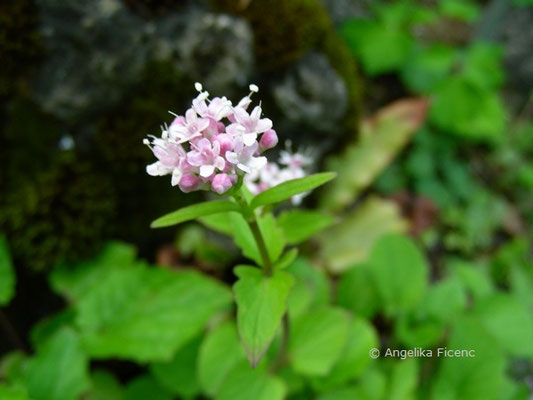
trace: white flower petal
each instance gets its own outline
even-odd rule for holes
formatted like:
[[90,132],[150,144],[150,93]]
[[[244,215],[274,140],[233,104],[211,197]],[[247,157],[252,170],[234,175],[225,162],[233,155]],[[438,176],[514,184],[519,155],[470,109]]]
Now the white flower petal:
[[215,168],[213,165],[203,165],[201,166],[200,167],[200,175],[203,177],[207,177],[211,176],[214,172]]

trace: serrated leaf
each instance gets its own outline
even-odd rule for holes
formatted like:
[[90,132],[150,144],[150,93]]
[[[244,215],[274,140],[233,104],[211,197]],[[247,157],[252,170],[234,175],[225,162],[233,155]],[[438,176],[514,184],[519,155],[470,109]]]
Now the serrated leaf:
[[296,210],[286,211],[279,216],[278,223],[282,230],[287,244],[293,245],[303,242],[334,223],[333,217],[327,214],[319,212],[306,210]]
[[5,400],[30,400],[28,396],[25,388],[20,386],[10,386],[0,383],[0,399]]
[[340,357],[348,336],[349,324],[348,314],[344,311],[340,309],[330,308],[321,308],[323,309],[314,310],[303,315],[291,322],[291,334],[289,344],[289,359],[294,370],[304,375],[311,375],[324,376],[329,373],[334,364]]
[[312,190],[326,183],[335,178],[336,174],[331,172],[325,172],[323,173],[319,173],[300,178],[287,181],[264,191],[255,196],[252,200],[250,206],[253,209],[264,205],[277,203],[288,199],[297,194]]
[[365,263],[355,266],[343,274],[337,286],[337,304],[351,311],[355,314],[370,318],[377,312],[380,306],[380,298],[368,267]]
[[88,359],[82,348],[78,335],[71,329],[65,328],[58,332],[45,343],[33,359],[29,361],[25,371],[24,383],[31,398],[42,400],[70,400],[79,398],[83,392],[89,388],[90,384],[88,373]]
[[259,369],[253,369],[248,365],[244,364],[240,364],[231,371],[222,384],[219,392],[215,399],[220,400],[281,400],[285,398],[286,389],[283,381],[276,377],[268,375]]
[[295,318],[301,315],[312,307],[322,306],[327,305],[330,301],[330,285],[327,277],[324,271],[316,267],[303,258],[299,257],[286,270],[296,278],[296,283],[291,290],[288,302],[288,310],[291,318]]
[[0,236],[0,307],[7,305],[15,294],[15,274],[9,251],[7,242],[4,236]]
[[493,398],[496,393],[500,393],[503,384],[506,361],[495,339],[490,336],[477,319],[469,317],[463,317],[453,325],[451,336],[446,345],[447,349],[474,351],[474,357],[442,357],[438,372],[432,382],[431,398],[437,400],[459,399],[482,400]]
[[386,398],[392,400],[409,400],[415,398],[418,381],[418,365],[416,357],[409,359],[405,359],[391,365],[391,369],[389,381],[388,393]]
[[231,292],[222,285],[194,271],[187,270],[173,271],[165,269],[138,266],[127,270],[114,270],[96,287],[81,300],[77,308],[78,314],[76,321],[83,333],[82,338],[87,349],[94,358],[105,358],[112,357],[134,360],[140,362],[169,360],[177,349],[198,334],[212,316],[227,307],[231,302]]
[[240,343],[236,326],[233,322],[224,322],[208,333],[201,345],[198,362],[198,377],[203,390],[213,397],[217,392],[228,373],[240,362],[247,358]]
[[161,386],[185,399],[193,399],[200,391],[195,365],[197,364],[198,353],[202,337],[197,337],[180,348],[173,357],[173,359],[167,362],[153,363],[150,366],[150,370]]
[[335,364],[327,376],[315,381],[315,386],[322,391],[325,388],[334,388],[346,383],[352,379],[359,377],[373,360],[369,356],[369,349],[379,347],[379,342],[376,330],[370,323],[363,319],[356,317],[350,322],[347,341],[340,358]]
[[478,317],[489,334],[491,334],[499,343],[501,347],[511,355],[519,357],[533,357],[533,317],[532,313],[514,298],[508,295],[502,294],[496,294],[487,298],[478,304],[474,310],[474,314]]
[[240,207],[235,203],[225,200],[216,200],[196,204],[182,208],[159,218],[152,222],[151,227],[156,228],[166,227],[179,224],[188,221],[204,216],[233,211],[240,211]]
[[340,273],[365,260],[375,242],[382,236],[388,233],[401,233],[407,231],[408,223],[402,218],[399,208],[394,202],[371,197],[362,203],[353,211],[345,215],[342,221],[321,233],[318,238],[321,244],[321,254],[330,272]]
[[235,284],[233,288],[237,305],[237,321],[239,334],[250,363],[254,366],[258,364],[271,342],[280,324],[287,307],[287,299],[294,281],[291,275],[283,271],[277,270],[270,276],[266,276],[259,268],[244,266],[239,266],[234,270],[239,279]]
[[368,261],[368,265],[381,298],[385,311],[389,315],[394,315],[411,309],[420,302],[426,291],[429,269],[424,256],[411,240],[404,236],[391,234],[383,237],[377,241],[372,250]]
[[327,169],[337,172],[338,176],[326,191],[322,192],[320,203],[322,208],[330,210],[338,210],[352,203],[362,191],[369,186],[388,165],[392,162],[394,158],[407,143],[416,130],[425,122],[427,110],[427,101],[423,99],[409,99],[396,102],[379,111],[375,116],[364,121],[358,141],[347,146],[341,155],[328,160]]
[[449,75],[455,58],[455,50],[450,46],[442,44],[433,44],[427,47],[417,49],[408,60],[401,72],[402,78],[408,87],[416,93],[428,94],[444,79]]
[[498,140],[504,132],[506,117],[505,109],[500,98],[497,93],[472,83],[465,77],[457,76],[445,80],[435,91],[430,114],[430,119],[433,124],[442,130],[468,139],[479,141],[494,142]]
[[348,45],[361,61],[365,71],[370,75],[376,75],[393,71],[399,68],[404,64],[408,57],[413,41],[409,34],[402,28],[393,24],[388,24],[381,21],[375,21],[356,19],[344,24],[341,28],[341,34],[346,40]]
[[137,251],[134,246],[121,242],[115,241],[111,241],[106,243],[96,256],[91,259],[79,262],[74,265],[60,265],[52,271],[49,277],[50,284],[56,293],[60,294],[67,298],[72,303],[78,301],[93,288],[101,283],[105,279],[111,270],[122,269],[128,269],[139,263],[135,260]]

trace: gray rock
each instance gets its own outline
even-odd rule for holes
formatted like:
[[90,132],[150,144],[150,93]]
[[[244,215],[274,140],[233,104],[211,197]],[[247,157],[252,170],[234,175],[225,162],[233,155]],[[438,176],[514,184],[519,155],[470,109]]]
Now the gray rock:
[[97,110],[108,106],[119,99],[124,88],[138,77],[148,57],[153,28],[132,13],[118,0],[37,0],[41,13],[41,29],[49,54],[34,82],[34,91],[36,99],[41,103],[44,109],[65,120],[75,121],[88,116]]
[[273,96],[279,108],[289,122],[293,125],[303,125],[318,131],[340,131],[338,125],[346,110],[348,99],[347,90],[342,79],[333,69],[325,55],[312,51],[300,59],[288,72],[284,79],[273,88]]
[[213,94],[222,94],[229,95],[232,87],[241,87],[248,84],[253,65],[252,32],[247,22],[242,19],[223,14],[201,13],[191,13],[183,36],[177,41],[179,56],[176,66],[183,72],[189,75],[192,79],[201,81],[206,89]]

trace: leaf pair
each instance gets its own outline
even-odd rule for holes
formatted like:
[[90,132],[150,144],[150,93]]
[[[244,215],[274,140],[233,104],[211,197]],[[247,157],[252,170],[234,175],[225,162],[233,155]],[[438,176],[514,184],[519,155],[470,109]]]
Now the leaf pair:
[[[277,203],[288,199],[295,195],[312,190],[324,184],[333,179],[336,175],[335,173],[327,172],[312,175],[302,178],[292,180],[282,183],[259,194],[251,199],[250,204],[250,209],[254,209],[261,206]],[[244,212],[239,205],[231,201],[225,200],[217,200],[192,205],[180,209],[157,219],[151,225],[152,228],[158,228],[172,226],[204,216],[233,211],[242,213]]]

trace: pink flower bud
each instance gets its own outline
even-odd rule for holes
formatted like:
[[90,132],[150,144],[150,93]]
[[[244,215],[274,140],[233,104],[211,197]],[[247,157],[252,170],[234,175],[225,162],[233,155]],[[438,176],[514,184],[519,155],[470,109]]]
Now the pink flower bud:
[[278,138],[276,132],[272,129],[270,129],[263,133],[260,140],[259,145],[261,152],[267,150],[276,146],[278,142]]
[[224,154],[228,151],[232,151],[233,149],[233,141],[230,135],[226,134],[218,134],[215,139],[220,145],[220,154]]
[[197,189],[201,183],[200,179],[195,175],[193,174],[184,174],[181,178],[179,182],[179,186],[181,190],[185,193],[188,193],[193,191]]
[[232,179],[228,175],[224,173],[220,173],[220,174],[215,175],[212,180],[211,185],[212,188],[216,193],[221,194],[225,192],[231,188],[233,184]]

